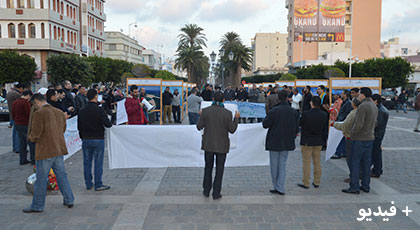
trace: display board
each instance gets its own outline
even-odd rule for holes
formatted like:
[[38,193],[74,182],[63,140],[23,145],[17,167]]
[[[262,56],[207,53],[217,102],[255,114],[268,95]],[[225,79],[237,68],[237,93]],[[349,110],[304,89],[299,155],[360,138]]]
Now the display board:
[[[167,87],[169,87],[170,91],[170,93],[174,94],[175,89],[177,89],[180,97],[180,108],[183,108],[184,100],[183,81],[179,80],[172,80],[168,81],[164,80],[162,82],[162,95]],[[181,120],[183,120],[183,114],[181,111]]]
[[279,85],[281,87],[283,87],[285,85],[292,87],[295,87],[295,83],[296,85],[295,81],[276,81],[275,83]]
[[381,94],[382,84],[382,78],[357,78],[351,77],[353,78],[330,78],[330,101],[332,101],[332,95],[339,94],[341,94],[345,89],[349,90],[353,88],[358,88],[367,87],[371,89],[372,89],[373,94]]
[[273,89],[275,87],[276,83],[277,82],[270,82],[272,83],[265,82],[261,84],[263,85],[262,86],[265,88],[268,88],[270,84],[271,86],[272,84]]
[[187,99],[189,95],[188,83],[187,82],[183,82],[183,99],[182,112],[183,116],[182,114],[183,117],[185,112],[185,115],[188,114],[188,103]]
[[295,82],[295,86],[303,96],[303,88],[304,88],[309,85],[311,88],[311,90],[312,94],[318,96],[317,92],[316,92],[319,85],[323,85],[327,88],[329,88],[329,80],[325,79],[297,79]]
[[139,89],[144,88],[146,92],[146,96],[154,100],[157,108],[148,112],[158,112],[159,114],[160,119],[159,120],[161,125],[162,123],[162,99],[161,101],[162,95],[162,80],[160,79],[148,78],[127,78],[127,92],[129,92],[129,90],[130,86],[135,85],[139,87]]

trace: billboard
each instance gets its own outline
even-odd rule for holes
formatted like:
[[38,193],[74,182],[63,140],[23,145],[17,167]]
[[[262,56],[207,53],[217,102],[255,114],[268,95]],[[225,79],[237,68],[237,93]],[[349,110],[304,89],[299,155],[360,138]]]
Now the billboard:
[[345,42],[345,28],[346,0],[294,0],[294,17],[293,21],[294,25],[294,41],[301,41],[310,42],[314,41],[323,42]]

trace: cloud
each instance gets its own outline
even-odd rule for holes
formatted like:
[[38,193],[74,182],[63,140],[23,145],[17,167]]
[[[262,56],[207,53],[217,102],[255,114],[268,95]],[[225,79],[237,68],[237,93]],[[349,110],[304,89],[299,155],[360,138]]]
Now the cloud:
[[202,3],[199,15],[199,18],[206,21],[228,20],[233,21],[241,21],[246,19],[257,15],[261,11],[267,9],[268,5],[266,0],[222,0],[217,2],[208,0]]
[[420,18],[418,12],[420,11],[420,7],[414,9],[410,9],[404,12],[404,14],[396,14],[391,18],[385,22],[382,28],[383,28],[382,35],[387,36],[393,34],[397,35],[401,33],[417,33],[420,29],[420,24],[418,23]]
[[105,8],[108,12],[108,10],[113,13],[120,14],[133,13],[133,15],[136,11],[140,11],[146,4],[146,1],[142,0],[107,0],[105,4]]
[[197,11],[200,4],[200,0],[162,0],[158,1],[155,1],[154,8],[154,15],[158,16],[161,21],[170,22],[184,20],[189,18]]

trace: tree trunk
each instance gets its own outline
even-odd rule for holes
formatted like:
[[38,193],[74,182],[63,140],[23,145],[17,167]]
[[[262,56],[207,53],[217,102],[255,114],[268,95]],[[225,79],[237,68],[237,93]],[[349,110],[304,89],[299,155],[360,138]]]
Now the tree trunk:
[[187,70],[188,78],[188,82],[191,83],[192,83],[192,71],[191,64],[188,64],[188,72]]

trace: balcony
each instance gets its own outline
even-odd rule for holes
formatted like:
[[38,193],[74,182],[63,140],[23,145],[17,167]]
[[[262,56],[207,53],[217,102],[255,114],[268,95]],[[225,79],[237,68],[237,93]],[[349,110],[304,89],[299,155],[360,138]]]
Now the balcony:
[[0,20],[6,20],[10,21],[17,20],[37,20],[44,21],[49,20],[49,10],[47,9],[15,9],[17,8],[12,9],[4,8],[0,8]]
[[50,40],[50,45],[51,43],[50,49],[56,51],[66,53],[74,53],[79,54],[80,52],[80,46],[76,45],[69,44],[63,41],[59,40]]
[[105,13],[100,12],[99,10],[92,6],[87,4],[88,3],[82,3],[82,9],[83,13],[89,13],[100,19],[104,21],[106,21],[107,18]]
[[50,49],[50,46],[49,39],[36,39],[32,38],[30,39],[10,38],[0,38],[0,49],[9,49],[30,50],[46,50]]
[[72,19],[64,15],[59,14],[59,13],[52,10],[50,12],[50,20],[58,24],[60,24],[70,28],[74,30],[79,30],[80,26],[80,22]]
[[82,31],[83,29],[83,35],[87,35],[87,27],[89,30],[88,32],[89,36],[94,37],[98,39],[103,40],[105,41],[106,39],[106,33],[104,31],[100,31],[91,27],[83,26]]

